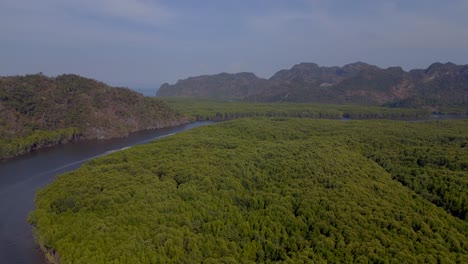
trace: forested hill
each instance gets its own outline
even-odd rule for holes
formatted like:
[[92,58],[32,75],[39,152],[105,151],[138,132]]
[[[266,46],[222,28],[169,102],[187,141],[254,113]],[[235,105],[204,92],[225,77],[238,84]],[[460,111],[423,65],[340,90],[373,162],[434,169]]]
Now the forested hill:
[[194,77],[178,81],[175,85],[163,84],[157,93],[158,96],[180,96],[203,97],[227,99],[239,99],[253,101],[267,101],[318,102],[323,103],[421,107],[423,106],[436,109],[441,106],[466,106],[468,102],[468,65],[461,66],[450,63],[435,63],[425,70],[412,70],[408,72],[399,67],[393,67],[384,69],[361,62],[357,62],[340,67],[321,67],[313,63],[304,63],[298,64],[288,70],[282,70],[274,74],[269,80],[258,78],[253,73],[248,74],[249,78],[244,78],[248,73],[238,74],[223,74]]
[[126,88],[115,88],[98,81],[74,75],[63,75],[53,78],[39,74],[35,75],[0,77],[0,159],[14,156],[44,146],[67,142],[78,138],[104,138],[123,137],[134,131],[172,126],[187,122],[186,118],[178,114],[163,102],[156,99],[147,97]]

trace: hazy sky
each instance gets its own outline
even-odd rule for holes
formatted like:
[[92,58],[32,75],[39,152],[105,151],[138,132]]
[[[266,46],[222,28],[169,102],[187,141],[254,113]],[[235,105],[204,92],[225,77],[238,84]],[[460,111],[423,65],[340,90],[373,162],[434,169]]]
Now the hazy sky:
[[290,67],[299,62],[315,62],[324,66],[341,65],[356,61],[363,61],[383,67],[400,65],[406,69],[425,68],[435,61],[468,64],[468,0],[255,0],[166,0],[0,0],[0,76],[43,72],[47,75],[57,75],[63,73],[75,73],[100,80],[113,85],[128,86],[132,88],[157,88],[160,84],[195,75],[228,72],[251,71],[262,77],[269,77],[278,70]]

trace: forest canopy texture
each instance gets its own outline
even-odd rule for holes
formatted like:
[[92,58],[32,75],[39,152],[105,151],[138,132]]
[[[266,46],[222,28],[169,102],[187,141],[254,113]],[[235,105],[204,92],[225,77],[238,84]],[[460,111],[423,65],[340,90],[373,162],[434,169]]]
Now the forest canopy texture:
[[234,263],[265,263],[274,262],[297,263],[313,262],[400,263],[414,262],[435,263],[468,263],[467,189],[468,185],[468,121],[422,122],[314,120],[278,118],[264,119],[241,119],[195,129],[161,140],[93,160],[75,171],[64,175],[37,194],[36,209],[28,218],[36,231],[38,241],[50,259],[64,263]]
[[292,117],[322,119],[340,119],[344,118],[359,119],[384,119],[407,120],[423,120],[429,117],[430,112],[422,109],[377,107],[365,106],[341,105],[336,105],[309,103],[291,103],[287,102],[267,103],[261,103],[234,101],[225,101],[201,98],[185,97],[166,97],[161,99],[175,110],[183,114],[192,120],[202,121],[207,120],[215,120],[220,121],[246,117]]

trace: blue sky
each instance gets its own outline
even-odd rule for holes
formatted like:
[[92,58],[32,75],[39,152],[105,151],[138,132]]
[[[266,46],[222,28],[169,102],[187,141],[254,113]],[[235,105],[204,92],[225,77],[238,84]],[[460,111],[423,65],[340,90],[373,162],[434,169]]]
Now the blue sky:
[[269,77],[275,72],[301,62],[314,62],[324,66],[341,65],[357,61],[363,61],[383,67],[399,65],[406,69],[424,68],[437,61],[468,65],[468,0],[388,0],[248,0],[231,1],[225,0],[186,1],[123,0],[0,0],[0,76],[43,72],[53,76],[64,73],[74,73],[100,80],[113,85],[155,89],[165,82],[173,83],[179,79],[195,75],[246,71],[253,72],[262,77]]

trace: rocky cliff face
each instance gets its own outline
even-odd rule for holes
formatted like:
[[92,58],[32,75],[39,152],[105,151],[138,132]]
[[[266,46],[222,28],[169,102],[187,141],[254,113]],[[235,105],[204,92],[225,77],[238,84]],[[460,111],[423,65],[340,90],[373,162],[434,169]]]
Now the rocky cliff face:
[[178,81],[175,85],[163,84],[157,96],[182,96],[205,97],[223,99],[238,99],[254,101],[281,101],[361,104],[370,105],[405,106],[425,106],[466,105],[468,101],[468,66],[461,66],[450,63],[435,63],[425,70],[414,70],[407,72],[400,67],[392,67],[384,69],[361,62],[357,62],[340,67],[321,67],[314,63],[300,63],[287,70],[281,70],[267,80],[259,78],[252,74],[248,74],[249,78],[244,77],[245,73],[237,74],[223,74],[194,77]]
[[206,75],[193,77],[183,80],[179,80],[175,85],[163,84],[158,91],[158,96],[170,96],[199,97],[206,97],[220,99],[242,99],[248,96],[255,94],[258,89],[262,89],[268,84],[267,80],[259,78],[253,73],[244,72],[235,74],[222,73],[214,75]]

